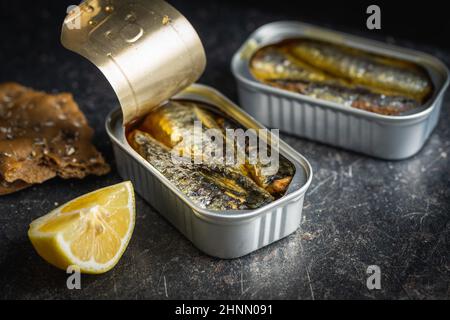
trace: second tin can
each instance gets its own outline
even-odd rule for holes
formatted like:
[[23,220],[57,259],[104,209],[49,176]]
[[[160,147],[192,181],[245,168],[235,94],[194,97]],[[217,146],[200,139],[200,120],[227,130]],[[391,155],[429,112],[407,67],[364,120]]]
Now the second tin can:
[[[280,128],[280,130],[313,140],[381,158],[394,160],[407,158],[417,153],[425,143],[437,123],[445,91],[449,83],[448,71],[444,64],[437,59],[427,54],[382,43],[298,22],[273,22],[263,26],[254,32],[233,57],[231,68],[237,80],[240,105],[254,117],[268,127]],[[434,86],[434,92],[426,104],[411,114],[396,116],[388,116],[343,106],[333,102],[321,100],[267,85],[258,81],[251,75],[249,65],[251,57],[260,48],[283,40],[297,38],[310,38],[361,49],[365,51],[416,63],[426,69],[430,75]]]

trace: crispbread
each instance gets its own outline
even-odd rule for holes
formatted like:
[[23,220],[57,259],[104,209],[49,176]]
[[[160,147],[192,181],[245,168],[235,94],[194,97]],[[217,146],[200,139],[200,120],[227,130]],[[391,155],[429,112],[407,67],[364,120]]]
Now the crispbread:
[[16,191],[30,185],[43,182],[58,175],[63,178],[82,178],[89,174],[102,175],[109,172],[109,167],[91,142],[93,131],[89,126],[85,117],[78,107],[70,93],[50,94],[33,90],[15,83],[2,83],[0,89],[0,195]]

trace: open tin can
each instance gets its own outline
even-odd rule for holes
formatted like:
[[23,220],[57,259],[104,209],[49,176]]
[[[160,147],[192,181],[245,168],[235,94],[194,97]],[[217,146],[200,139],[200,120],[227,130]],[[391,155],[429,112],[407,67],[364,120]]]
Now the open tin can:
[[[267,126],[276,128],[295,135],[328,144],[359,152],[376,157],[392,160],[404,159],[414,155],[421,149],[437,124],[445,91],[449,83],[449,75],[446,66],[436,58],[424,53],[358,37],[298,22],[285,21],[272,23],[262,26],[253,33],[233,57],[231,68],[237,81],[240,104],[246,111]],[[260,48],[286,40],[304,38],[323,41],[358,49],[368,52],[415,63],[425,69],[430,76],[434,89],[431,96],[425,104],[411,112],[395,116],[384,115],[344,106],[334,102],[322,100],[271,86],[255,79],[250,72],[250,60]]]
[[[106,121],[106,129],[112,141],[119,175],[132,181],[137,192],[201,250],[210,255],[222,258],[234,258],[242,256],[278,240],[295,231],[300,226],[304,196],[312,178],[312,169],[307,160],[283,142],[279,140],[279,154],[291,162],[295,169],[295,173],[284,196],[255,210],[232,210],[220,211],[201,208],[175,186],[160,172],[130,146],[125,136],[125,126],[134,120],[145,115],[169,99],[175,100],[180,99],[206,103],[247,129],[259,129],[264,127],[213,88],[193,84],[204,70],[206,59],[200,39],[190,24],[180,13],[163,1],[158,0],[152,1],[139,0],[132,3],[124,0],[107,1],[89,0],[80,4],[80,9],[68,16],[63,28],[62,41],[64,46],[88,58],[102,71],[117,93],[122,108],[111,112]],[[75,18],[81,24],[80,28],[70,28]]]

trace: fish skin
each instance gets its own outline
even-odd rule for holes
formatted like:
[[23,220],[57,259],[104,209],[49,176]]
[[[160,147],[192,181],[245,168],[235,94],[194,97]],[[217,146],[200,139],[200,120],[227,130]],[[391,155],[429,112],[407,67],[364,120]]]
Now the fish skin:
[[[263,164],[260,162],[253,164],[247,162],[245,166],[248,173],[258,185],[266,190],[277,198],[282,196],[286,191],[295,173],[295,166],[287,159],[283,155],[279,154],[278,171],[274,174],[265,174],[263,169],[268,166]],[[225,134],[225,129],[236,129],[237,125],[225,118],[221,118],[217,120]],[[248,141],[246,141],[246,152],[249,153],[249,148]]]
[[166,145],[167,147],[172,148],[181,142],[182,138],[192,129],[194,122],[199,120],[193,108],[187,108],[175,101],[169,101],[166,105],[158,107],[157,109],[152,111],[145,119],[141,126],[141,129],[151,134],[156,139]]
[[173,161],[172,155],[169,148],[155,139],[148,133],[135,129],[127,137],[130,144],[138,153],[160,172],[176,187],[195,203],[198,207],[214,210],[240,210],[255,209],[265,205],[275,200],[268,192],[258,186],[249,178],[239,173],[224,166],[209,166],[202,164],[196,164],[189,162],[183,162]]
[[356,89],[317,83],[309,83],[297,81],[281,80],[272,80],[266,82],[270,85],[291,91],[297,92],[313,98],[334,102],[342,105],[385,115],[397,115],[421,106],[416,100],[400,96],[394,96],[382,95],[368,91],[364,89]]
[[369,53],[360,50],[315,40],[304,39],[297,41],[290,46],[289,52],[296,57],[309,64],[334,76],[343,78],[354,84],[383,90],[394,95],[404,95],[411,98],[414,98],[422,102],[432,92],[432,84],[425,72],[414,64]]
[[[216,129],[221,130],[214,117],[207,111],[202,109],[199,104],[189,101],[182,101],[170,100],[169,102],[153,111],[146,116],[140,128],[143,131],[150,133],[154,138],[170,148],[176,148],[180,154],[194,159],[195,156],[201,162],[212,162],[216,160],[211,155],[217,147],[217,142],[205,139],[200,140],[206,129]],[[202,123],[202,130],[199,132],[193,130],[195,121]],[[201,145],[197,145],[197,141],[202,141]],[[191,139],[183,141],[187,137]]]
[[[223,134],[224,143],[226,139],[225,129],[237,129],[238,126],[225,118],[214,114],[209,111],[199,102],[171,100],[165,105],[155,110],[146,117],[140,129],[151,134],[155,138],[170,148],[175,148],[180,151],[184,155],[191,155],[193,158],[194,150],[187,148],[180,143],[183,137],[192,133],[194,121],[201,121],[203,129],[219,129]],[[279,168],[278,172],[274,174],[264,174],[262,169],[265,167],[260,163],[253,164],[247,163],[241,164],[229,165],[227,170],[234,170],[243,175],[251,177],[260,187],[268,190],[277,197],[282,196],[286,190],[295,172],[295,167],[285,158],[280,155]],[[214,165],[214,159],[209,156],[216,146],[213,141],[202,141],[201,159],[203,163],[207,162]],[[237,148],[235,143],[235,151],[240,152]],[[216,162],[215,166],[220,166]]]
[[250,71],[257,79],[264,80],[273,79],[311,81],[319,82],[334,81],[330,77],[320,70],[309,66],[297,59],[286,50],[276,46],[268,46],[257,51],[250,61]]

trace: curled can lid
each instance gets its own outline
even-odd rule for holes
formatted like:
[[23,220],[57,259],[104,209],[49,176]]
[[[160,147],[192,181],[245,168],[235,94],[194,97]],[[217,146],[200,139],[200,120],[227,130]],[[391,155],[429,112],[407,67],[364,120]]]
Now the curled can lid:
[[196,32],[187,19],[166,2],[159,0],[86,0],[78,6],[73,6],[65,19],[60,40],[65,47],[87,58],[101,70],[116,92],[123,111],[124,124],[147,113],[150,109],[162,103],[197,80],[203,72],[206,64],[205,53],[201,42]]

